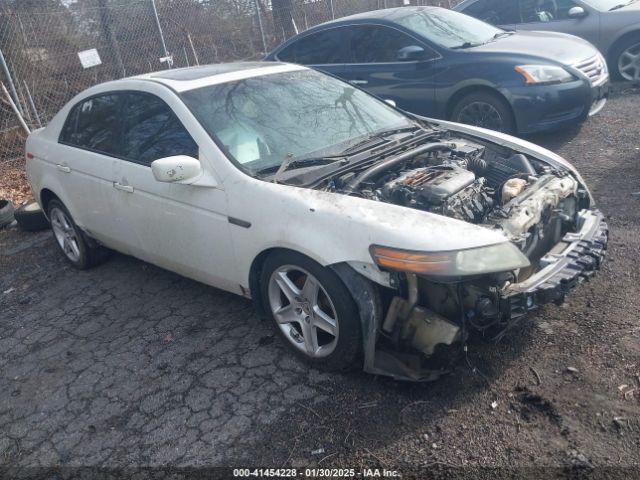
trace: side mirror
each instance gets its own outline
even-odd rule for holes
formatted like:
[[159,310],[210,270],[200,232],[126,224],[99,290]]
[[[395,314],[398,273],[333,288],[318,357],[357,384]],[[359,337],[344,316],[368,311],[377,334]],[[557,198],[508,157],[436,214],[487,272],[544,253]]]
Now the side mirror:
[[400,49],[397,54],[397,60],[403,62],[424,60],[427,56],[424,48],[420,46],[416,45],[411,45]]
[[154,178],[160,182],[189,184],[194,182],[202,175],[203,171],[199,160],[185,155],[177,155],[156,160],[151,163],[151,168]]
[[583,7],[578,6],[574,6],[568,10],[568,17],[571,18],[582,18],[586,16],[587,14]]
[[395,101],[391,99],[384,99],[384,102],[393,107],[397,107],[397,105]]

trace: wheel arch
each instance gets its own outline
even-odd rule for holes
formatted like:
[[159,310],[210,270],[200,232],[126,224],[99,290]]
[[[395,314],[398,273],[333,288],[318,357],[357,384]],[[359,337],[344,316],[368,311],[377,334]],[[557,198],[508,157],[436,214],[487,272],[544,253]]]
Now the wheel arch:
[[456,105],[461,99],[467,95],[474,93],[482,93],[482,92],[494,95],[503,101],[507,105],[517,130],[518,129],[517,120],[513,107],[506,95],[498,89],[487,85],[468,85],[457,90],[448,100],[445,109],[446,119],[452,121],[451,116]]
[[[623,45],[632,38],[637,38],[640,42],[640,28],[636,27],[636,28],[630,31],[625,32],[612,43],[609,47],[606,53],[606,59],[610,68],[610,72],[613,67],[617,67],[617,59],[613,59],[611,58],[616,52],[619,47]],[[614,66],[614,62],[616,63]]]
[[291,248],[281,247],[270,247],[260,252],[254,259],[251,264],[249,271],[249,292],[254,304],[256,312],[261,319],[268,318],[268,313],[263,301],[260,289],[260,279],[265,261],[272,254],[276,252],[293,253],[304,256],[322,265],[323,263],[305,253]]
[[47,188],[43,188],[40,192],[40,204],[43,212],[48,218],[48,206],[51,201],[55,199],[62,201],[58,195],[57,195],[51,190]]

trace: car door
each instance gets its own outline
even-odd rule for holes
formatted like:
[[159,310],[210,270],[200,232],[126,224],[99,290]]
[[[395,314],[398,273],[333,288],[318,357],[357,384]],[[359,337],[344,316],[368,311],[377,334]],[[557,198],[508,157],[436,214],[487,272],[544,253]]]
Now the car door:
[[276,58],[281,61],[299,64],[312,67],[319,70],[338,76],[340,76],[343,71],[346,58],[346,39],[348,35],[348,30],[344,27],[334,27],[304,36],[286,47],[276,55]]
[[[134,245],[133,254],[137,257],[194,279],[229,290],[237,290],[237,285],[231,285],[228,279],[232,277],[234,265],[227,214],[226,194],[219,184],[215,186],[199,186],[160,182],[154,179],[150,166],[154,160],[176,155],[187,155],[199,159],[207,177],[216,178],[213,168],[174,110],[161,97],[145,92],[128,92],[124,104],[122,117],[125,123],[122,139],[122,159],[114,163],[114,177],[118,186],[118,210],[126,215],[128,228],[125,234],[130,244]],[[187,108],[179,102],[175,102],[184,118]]]
[[[584,3],[571,0],[519,0],[519,14],[520,20],[515,30],[528,31],[551,31],[571,34],[585,39],[594,44],[599,44],[599,12]],[[579,7],[583,9],[585,15],[576,17],[570,16],[569,11],[574,7]]]
[[477,0],[466,5],[460,12],[474,17],[478,19],[497,26],[506,30],[514,30],[517,22],[519,21],[519,13],[518,0]]
[[120,120],[120,112],[123,96],[116,91],[93,96],[81,101],[71,109],[60,135],[58,151],[54,160],[64,192],[65,199],[76,220],[88,234],[109,246],[125,253],[130,253],[129,246],[119,233],[122,219],[114,208],[114,187],[113,169],[121,153],[120,141],[122,124]]
[[341,77],[354,84],[385,100],[393,100],[399,108],[423,115],[434,115],[436,111],[434,104],[435,88],[433,81],[434,64],[440,57],[435,51],[416,38],[398,29],[383,25],[355,25],[350,28],[349,47],[349,58]]

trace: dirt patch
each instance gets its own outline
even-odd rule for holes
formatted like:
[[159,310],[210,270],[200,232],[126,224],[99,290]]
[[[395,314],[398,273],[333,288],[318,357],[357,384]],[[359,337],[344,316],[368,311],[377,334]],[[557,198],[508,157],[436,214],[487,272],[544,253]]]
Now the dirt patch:
[[12,201],[15,206],[21,205],[27,201],[32,200],[32,192],[27,180],[23,161],[0,161],[0,197]]

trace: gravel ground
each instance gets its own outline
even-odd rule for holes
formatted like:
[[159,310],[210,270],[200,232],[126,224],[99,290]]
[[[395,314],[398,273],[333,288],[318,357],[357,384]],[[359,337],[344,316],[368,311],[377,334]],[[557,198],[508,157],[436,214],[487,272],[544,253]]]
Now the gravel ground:
[[499,344],[473,342],[467,360],[451,374],[432,384],[406,384],[358,373],[330,375],[308,368],[286,350],[268,325],[257,321],[249,301],[196,283],[128,257],[117,255],[107,264],[87,272],[74,271],[60,258],[49,233],[25,234],[12,229],[0,233],[0,466],[99,466],[103,467],[172,466],[261,466],[378,467],[397,468],[403,473],[434,472],[492,477],[501,472],[602,473],[624,477],[640,476],[640,325],[638,321],[640,264],[640,179],[640,91],[620,84],[605,110],[580,128],[532,139],[574,161],[586,179],[612,227],[608,258],[600,275],[574,292],[563,306],[547,306]]

